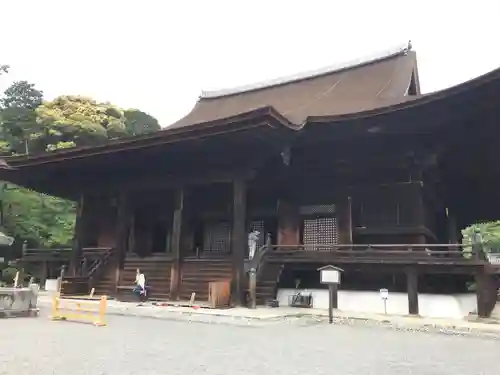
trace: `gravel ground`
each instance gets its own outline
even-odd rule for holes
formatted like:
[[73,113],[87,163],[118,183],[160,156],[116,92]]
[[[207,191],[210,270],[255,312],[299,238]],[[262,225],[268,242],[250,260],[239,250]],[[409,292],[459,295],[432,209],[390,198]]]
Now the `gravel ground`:
[[414,374],[465,375],[498,374],[497,361],[499,343],[497,339],[405,331],[364,324],[326,324],[324,320],[305,318],[266,322],[259,322],[238,320],[233,324],[217,324],[216,317],[207,323],[113,316],[109,318],[107,327],[94,327],[90,325],[66,322],[51,322],[46,315],[47,311],[42,311],[41,317],[35,318],[3,320],[0,359],[0,374],[32,375],[60,374],[69,375],[131,375],[222,374],[295,375],[344,375],[374,374],[381,375]]

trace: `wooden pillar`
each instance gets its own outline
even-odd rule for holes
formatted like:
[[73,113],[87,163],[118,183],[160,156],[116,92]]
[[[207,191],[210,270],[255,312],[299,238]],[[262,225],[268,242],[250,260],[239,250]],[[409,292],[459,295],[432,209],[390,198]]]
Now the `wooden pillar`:
[[292,246],[300,244],[300,217],[299,210],[296,204],[292,203],[290,199],[280,199],[278,203],[278,232],[277,245],[285,245]]
[[457,224],[455,216],[451,215],[447,215],[447,226],[448,231],[449,243],[454,244],[459,244],[459,233]]
[[40,286],[41,288],[45,288],[48,272],[48,263],[49,262],[46,261],[42,262],[39,275],[39,280]]
[[133,253],[135,250],[135,213],[131,212],[129,214],[128,241],[126,253]]
[[232,265],[233,276],[232,285],[232,303],[235,305],[241,305],[243,300],[243,296],[245,284],[244,263],[245,252],[247,244],[246,221],[246,181],[243,179],[238,179],[233,182],[233,215],[231,237]]
[[352,203],[351,197],[348,197],[339,204],[338,205],[337,215],[338,219],[339,231],[339,240],[340,244],[345,244],[349,245],[353,243]]
[[488,273],[484,266],[483,266],[476,270],[475,277],[476,290],[477,306],[477,313],[480,318],[488,318],[494,308],[497,301],[497,286],[494,277]]
[[418,274],[416,269],[412,267],[412,268],[407,269],[407,285],[408,301],[409,315],[419,315],[418,290]]
[[72,275],[76,275],[78,272],[82,254],[83,251],[82,244],[84,232],[84,219],[83,215],[84,197],[82,194],[77,204],[75,225],[72,243],[72,252],[70,261],[69,274]]
[[179,189],[175,191],[174,202],[173,220],[171,242],[171,250],[173,258],[170,277],[170,298],[176,301],[179,297],[179,292],[181,268],[181,238],[184,203],[184,189]]
[[[429,208],[425,204],[423,183],[421,181],[422,177],[421,174],[421,170],[418,174],[420,181],[413,184],[411,186],[413,192],[415,205],[415,211],[413,216],[415,221],[414,224],[420,227],[427,227],[426,213]],[[425,234],[418,234],[414,240],[414,243],[419,244],[423,244],[427,243],[427,239]]]
[[119,195],[117,202],[116,236],[115,263],[115,287],[117,288],[120,282],[121,272],[127,251],[128,238],[129,238],[128,234],[130,218],[129,217],[130,211],[128,195],[124,193]]

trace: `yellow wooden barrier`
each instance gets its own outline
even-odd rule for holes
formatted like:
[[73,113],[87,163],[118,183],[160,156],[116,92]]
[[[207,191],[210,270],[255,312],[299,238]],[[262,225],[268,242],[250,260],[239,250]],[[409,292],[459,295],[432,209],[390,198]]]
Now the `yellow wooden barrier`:
[[62,298],[56,295],[53,299],[51,319],[53,320],[69,320],[93,323],[96,326],[106,326],[105,316],[107,308],[107,296],[102,296],[98,304],[87,301],[81,301]]

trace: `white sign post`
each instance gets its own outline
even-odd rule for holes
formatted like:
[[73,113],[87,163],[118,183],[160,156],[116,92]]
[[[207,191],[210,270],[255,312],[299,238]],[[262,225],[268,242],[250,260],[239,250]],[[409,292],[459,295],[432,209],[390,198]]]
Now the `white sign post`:
[[387,314],[387,301],[389,294],[388,289],[383,288],[385,289],[380,289],[380,296],[383,301],[384,307],[384,314]]
[[333,309],[338,309],[338,285],[340,284],[341,274],[343,270],[337,267],[331,265],[327,265],[318,269],[320,272],[320,280],[322,284],[327,284],[329,287],[329,323],[332,324],[333,322]]

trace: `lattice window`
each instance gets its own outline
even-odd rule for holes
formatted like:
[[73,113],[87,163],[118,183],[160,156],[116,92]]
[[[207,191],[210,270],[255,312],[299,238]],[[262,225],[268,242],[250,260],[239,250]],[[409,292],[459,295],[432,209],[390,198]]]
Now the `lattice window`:
[[303,241],[304,245],[308,246],[307,249],[314,250],[322,248],[315,245],[334,245],[338,243],[338,235],[337,220],[335,216],[335,205],[317,205],[315,206],[306,206],[300,208],[301,214],[310,216],[303,221]]
[[226,222],[212,222],[204,224],[203,251],[211,253],[230,253],[230,223]]

